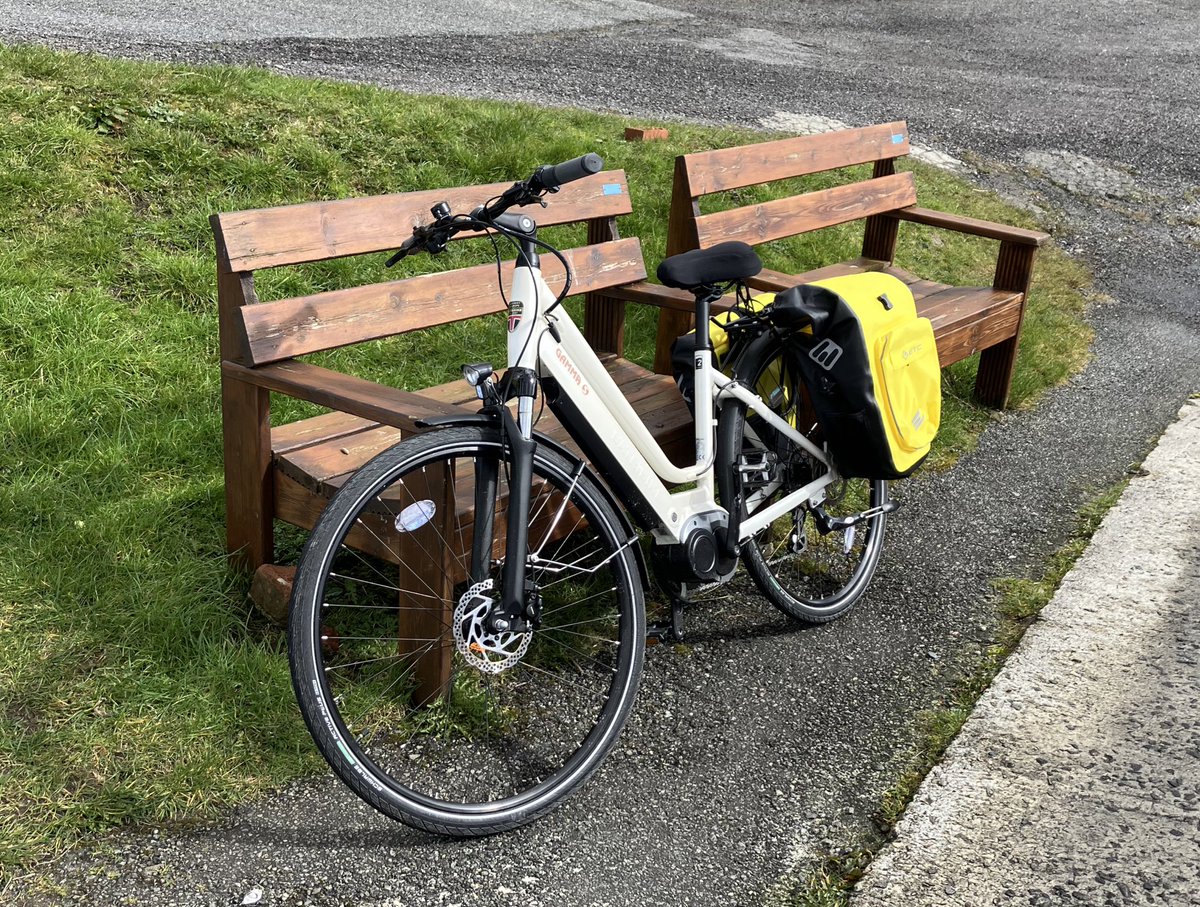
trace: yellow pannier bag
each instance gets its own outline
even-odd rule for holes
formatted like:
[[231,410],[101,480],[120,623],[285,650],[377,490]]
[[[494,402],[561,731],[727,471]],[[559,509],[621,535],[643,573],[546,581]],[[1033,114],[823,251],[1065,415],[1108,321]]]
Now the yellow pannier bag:
[[940,367],[931,323],[917,315],[912,293],[900,279],[884,273],[866,272],[813,282],[777,295],[774,306],[787,312],[793,323],[810,322],[812,332],[795,332],[791,341],[798,351],[794,362],[804,377],[818,419],[841,474],[874,479],[894,479],[909,475],[927,455],[939,425],[941,410]]

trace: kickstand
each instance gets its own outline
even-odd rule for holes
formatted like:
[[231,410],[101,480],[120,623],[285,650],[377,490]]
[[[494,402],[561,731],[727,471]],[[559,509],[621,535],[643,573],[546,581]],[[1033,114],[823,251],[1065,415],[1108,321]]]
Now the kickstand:
[[684,638],[682,613],[684,603],[682,599],[676,596],[671,595],[670,617],[668,622],[652,624],[647,628],[647,643],[653,645],[665,642],[674,643],[682,642]]

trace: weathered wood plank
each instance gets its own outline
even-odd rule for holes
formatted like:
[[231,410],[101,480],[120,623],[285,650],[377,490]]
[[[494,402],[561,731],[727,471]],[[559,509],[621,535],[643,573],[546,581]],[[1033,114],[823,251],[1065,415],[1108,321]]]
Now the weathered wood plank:
[[902,173],[888,176],[701,216],[696,219],[696,227],[701,248],[732,240],[739,240],[753,245],[800,234],[912,205],[917,198],[912,173]]
[[1019,294],[1012,294],[985,288],[953,288],[927,297],[918,302],[918,313],[929,318],[934,327],[940,362],[943,367],[966,358],[974,353],[1014,336],[1020,320],[1021,298]]
[[908,128],[902,120],[890,123],[696,153],[685,156],[686,170],[690,183],[690,196],[694,198],[717,192],[905,155],[909,153]]
[[[510,187],[511,182],[300,204],[214,215],[225,241],[230,269],[234,272],[296,264],[394,249],[411,236],[413,226],[430,222],[430,207],[445,200],[454,211],[469,211]],[[606,171],[565,185],[549,199],[548,208],[537,210],[535,219],[542,227],[596,218],[625,215],[632,211],[624,170]],[[461,234],[460,239],[478,234]]]
[[271,428],[271,449],[276,456],[294,450],[375,427],[379,424],[350,414],[339,412],[329,412],[317,416],[278,426]]
[[1007,242],[1038,247],[1051,237],[1047,233],[1042,232],[919,207],[910,207],[891,212],[889,216],[903,220],[976,236],[1001,240]]
[[[287,449],[275,451],[275,468],[295,482],[317,494],[332,495],[346,478],[374,456],[398,442],[403,434],[400,429],[358,419],[358,430],[347,433],[340,430],[347,424],[342,420],[330,421],[326,415],[294,424],[302,427],[306,422],[335,426],[337,430],[321,441],[312,439],[319,429],[295,428],[288,436],[306,438],[308,443],[291,445]],[[654,413],[653,419],[661,420],[662,414],[673,406],[680,409],[683,416],[688,418],[688,412],[672,379],[646,371],[640,366],[625,359],[613,359],[605,365],[627,399],[639,414]],[[456,381],[423,391],[421,396],[443,403],[454,403],[461,399],[463,390],[470,390],[462,381]],[[546,409],[536,427],[538,431],[580,453],[551,412]]]
[[468,411],[458,407],[446,405],[414,393],[406,392],[303,362],[288,360],[252,369],[229,362],[222,362],[222,374],[246,383],[306,400],[326,408],[338,410],[399,428],[413,430],[417,420],[438,415],[458,414]]
[[[251,362],[257,365],[506,310],[497,282],[497,268],[492,263],[468,268],[239,308],[235,316],[242,320]],[[646,278],[639,240],[631,238],[564,251],[572,273],[572,294],[586,292]],[[558,292],[566,279],[559,260],[548,255],[542,259],[543,275],[551,289]],[[508,261],[503,268],[505,286],[510,282],[514,263]]]
[[270,479],[270,412],[268,391],[223,374],[222,381],[222,408],[227,550],[239,566],[250,572],[273,560],[273,490]]

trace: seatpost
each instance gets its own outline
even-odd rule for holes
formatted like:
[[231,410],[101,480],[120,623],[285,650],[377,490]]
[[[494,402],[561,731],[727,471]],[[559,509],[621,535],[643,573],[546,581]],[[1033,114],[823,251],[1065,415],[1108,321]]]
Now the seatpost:
[[721,298],[722,293],[719,288],[708,286],[697,287],[695,292],[696,304],[696,338],[695,349],[712,351],[712,345],[708,330],[711,304]]
[[695,341],[693,357],[694,371],[694,398],[696,462],[698,467],[705,467],[710,464],[713,454],[714,427],[712,390],[709,369],[713,367],[713,348],[708,328],[711,304],[722,297],[721,289],[710,286],[702,286],[695,290],[696,320]]

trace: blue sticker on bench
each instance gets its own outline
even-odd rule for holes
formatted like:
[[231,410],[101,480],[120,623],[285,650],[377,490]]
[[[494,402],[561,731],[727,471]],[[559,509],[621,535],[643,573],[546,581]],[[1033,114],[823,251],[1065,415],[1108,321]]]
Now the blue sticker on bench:
[[892,144],[901,144],[905,139],[905,135],[901,133],[892,135]]
[[612,195],[618,195],[622,194],[622,188],[621,184],[613,183],[603,184],[602,191],[603,195],[607,196]]

